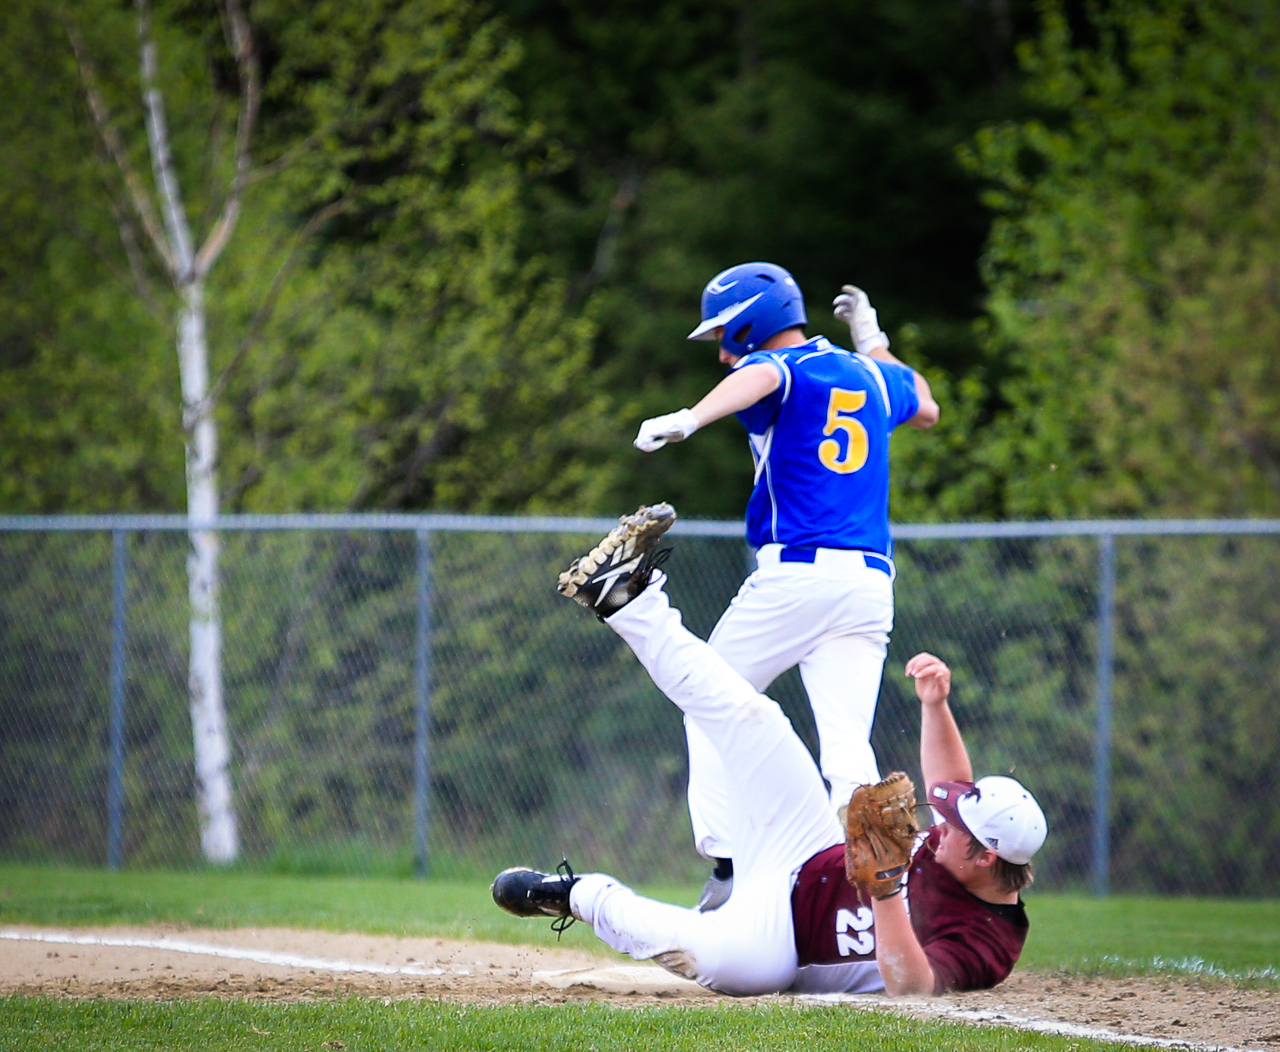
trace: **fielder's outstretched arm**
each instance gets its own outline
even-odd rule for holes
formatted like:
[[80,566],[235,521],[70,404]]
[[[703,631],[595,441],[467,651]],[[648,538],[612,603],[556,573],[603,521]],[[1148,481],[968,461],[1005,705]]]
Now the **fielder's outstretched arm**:
[[[906,674],[914,680],[916,692],[921,704],[921,764],[926,787],[938,781],[972,780],[972,770],[966,748],[948,704],[951,682],[950,668],[933,654],[922,652],[911,658],[905,668]],[[889,996],[933,995],[937,978],[916,936],[901,894],[884,899],[872,899],[876,936],[876,959]]]
[[914,679],[916,692],[921,704],[921,731],[920,744],[921,766],[926,787],[940,781],[972,781],[972,766],[962,737],[948,703],[951,686],[951,670],[941,659],[925,651],[910,658],[905,667],[906,675]]

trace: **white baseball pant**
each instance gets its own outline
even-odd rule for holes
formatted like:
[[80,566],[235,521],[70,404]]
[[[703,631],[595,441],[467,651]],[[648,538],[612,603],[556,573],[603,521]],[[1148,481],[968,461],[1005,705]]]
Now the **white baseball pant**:
[[844,839],[814,761],[777,704],[747,684],[710,646],[686,630],[661,587],[666,578],[658,572],[647,589],[606,621],[630,646],[657,686],[679,707],[718,753],[734,807],[724,820],[735,845],[735,887],[731,899],[717,911],[706,913],[644,898],[606,874],[585,874],[571,891],[571,909],[610,946],[637,959],[651,959],[712,989],[739,996],[786,990],[796,978],[797,962],[790,898],[796,872],[810,857]]
[[[821,772],[829,784],[831,807],[846,805],[855,786],[877,782],[880,777],[870,737],[894,613],[892,576],[867,565],[861,552],[818,548],[813,563],[779,561],[783,546],[770,543],[757,551],[758,568],[747,578],[708,639],[711,646],[756,689],[763,692],[785,670],[798,665],[818,730]],[[690,771],[688,801],[696,849],[707,858],[734,858],[735,882],[739,849],[728,829],[735,802],[727,789],[726,773],[717,752],[696,723],[686,719]]]

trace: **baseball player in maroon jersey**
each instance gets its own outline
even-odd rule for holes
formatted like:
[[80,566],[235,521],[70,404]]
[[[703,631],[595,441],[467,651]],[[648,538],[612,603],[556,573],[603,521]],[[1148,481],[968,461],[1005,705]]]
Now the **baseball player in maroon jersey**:
[[902,884],[875,900],[845,880],[842,829],[815,763],[779,706],[750,685],[713,649],[684,628],[665,592],[658,541],[676,518],[671,505],[659,504],[624,518],[595,548],[560,576],[559,591],[589,609],[628,643],[657,686],[710,738],[723,759],[734,811],[735,891],[722,908],[707,913],[645,898],[606,873],[575,874],[565,861],[555,874],[519,867],[500,873],[491,888],[496,904],[519,916],[555,916],[558,931],[575,918],[590,924],[606,944],[639,960],[648,959],[719,992],[747,996],[781,991],[928,994],[992,987],[1007,976],[1019,956],[1029,926],[1019,892],[1031,882],[1030,859],[1046,838],[1045,816],[1029,792],[1010,777],[974,779],[967,751],[949,707],[950,670],[937,656],[919,653],[906,665],[922,707],[921,762],[928,798],[938,820],[916,850]]

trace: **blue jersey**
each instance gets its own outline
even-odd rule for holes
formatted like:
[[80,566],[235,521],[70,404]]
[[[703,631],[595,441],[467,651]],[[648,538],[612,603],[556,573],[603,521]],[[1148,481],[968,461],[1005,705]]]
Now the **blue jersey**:
[[733,367],[770,363],[782,376],[778,389],[737,415],[747,429],[755,462],[755,480],[746,515],[748,542],[755,547],[774,542],[798,546],[872,550],[890,557],[893,552],[888,517],[889,435],[896,426],[914,416],[919,407],[914,371],[903,365],[879,361],[838,347],[818,336],[803,345],[745,355]]

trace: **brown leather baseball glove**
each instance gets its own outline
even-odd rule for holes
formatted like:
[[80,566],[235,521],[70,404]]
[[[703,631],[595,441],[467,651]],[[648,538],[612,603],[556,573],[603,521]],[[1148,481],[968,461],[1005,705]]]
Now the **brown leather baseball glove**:
[[919,828],[916,819],[915,789],[911,779],[901,771],[893,773],[877,784],[857,786],[847,808],[845,858],[847,880],[856,887],[866,889],[874,898],[884,898],[897,893],[909,865]]

